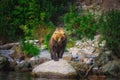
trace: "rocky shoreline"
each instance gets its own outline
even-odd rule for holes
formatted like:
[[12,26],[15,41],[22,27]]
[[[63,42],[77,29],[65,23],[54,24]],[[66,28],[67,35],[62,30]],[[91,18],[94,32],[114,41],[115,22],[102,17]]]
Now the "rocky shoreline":
[[[99,41],[100,35],[96,35],[93,40],[90,40],[86,39],[86,41],[82,41],[82,40],[76,42],[75,46],[67,50],[64,54],[62,60],[56,61],[51,60],[49,51],[43,48],[41,49],[40,54],[40,55],[27,58],[22,54],[21,55],[21,51],[19,45],[16,45],[11,48],[12,49],[4,50],[0,50],[0,71],[18,71],[23,72],[30,71],[34,77],[38,77],[61,78],[72,78],[81,77],[83,78],[91,76],[89,75],[94,75],[101,76],[101,74],[103,78],[106,78],[105,75],[111,75],[117,77],[119,77],[120,75],[120,61],[118,61],[119,59],[116,60],[111,54],[112,52],[108,50],[105,46],[105,41],[104,41],[101,43],[99,43]],[[76,71],[71,74],[71,72],[70,71],[67,75],[63,74],[61,74],[64,72],[66,72],[64,70],[68,71],[70,70],[73,69]],[[57,72],[53,73],[55,72],[51,70],[57,70]],[[44,72],[47,68],[49,70],[45,72]],[[47,64],[46,66],[41,66],[45,64]],[[69,69],[68,66],[71,66],[71,68]],[[61,73],[59,71],[62,71],[63,69],[63,72]],[[57,65],[62,64],[59,66]],[[41,68],[43,67],[43,69]],[[50,67],[51,66],[53,67]],[[52,71],[49,71],[50,70]]]

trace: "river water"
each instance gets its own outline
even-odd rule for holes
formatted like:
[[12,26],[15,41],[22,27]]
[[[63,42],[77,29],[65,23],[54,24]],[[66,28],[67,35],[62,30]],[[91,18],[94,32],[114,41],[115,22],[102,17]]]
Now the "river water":
[[[61,80],[61,79],[45,79],[45,78],[34,78],[31,76],[30,72],[0,72],[0,80]],[[62,80],[71,80],[71,79],[62,79]],[[72,80],[73,80],[73,79]]]
[[[61,80],[61,79],[45,79],[45,78],[34,78],[31,76],[30,72],[0,72],[0,80]],[[99,79],[94,79],[94,80],[120,80],[119,78],[107,77],[106,79],[101,79],[99,78]],[[93,79],[79,79],[79,80],[93,80]],[[73,80],[73,79],[62,79],[62,80]],[[74,79],[74,80],[76,80]]]

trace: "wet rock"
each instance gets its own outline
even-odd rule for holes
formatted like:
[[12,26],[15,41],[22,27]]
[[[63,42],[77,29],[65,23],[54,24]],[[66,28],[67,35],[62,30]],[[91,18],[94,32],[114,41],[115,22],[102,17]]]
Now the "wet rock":
[[10,62],[10,71],[15,71],[15,70],[17,63],[16,61],[12,61],[14,62]]
[[116,77],[110,76],[106,76],[108,77],[104,80],[119,80],[120,78],[120,76]]
[[106,50],[104,51],[97,57],[96,62],[98,66],[101,66],[106,64],[110,61],[114,59],[112,59],[111,51]]
[[120,76],[120,60],[118,61],[114,61],[116,60],[112,61],[109,61],[108,63],[101,67],[101,71],[105,74],[115,76]]
[[64,78],[73,78],[77,77],[77,74],[74,68],[68,63],[67,62],[67,61],[61,59],[58,61],[54,61],[52,60],[39,65],[40,66],[35,67],[32,72],[33,76],[41,77],[48,78],[61,78],[59,79]]
[[7,71],[11,68],[9,66],[10,64],[7,58],[6,58],[2,56],[0,56],[0,71],[6,71],[7,69]]
[[26,61],[21,61],[23,62],[18,63],[15,69],[17,71],[23,71],[21,72],[27,71],[31,71],[32,69],[32,64],[31,66],[30,62]]
[[[34,67],[39,65],[45,62],[50,61],[50,59],[46,58],[38,58],[40,59],[29,60],[31,59],[27,60],[22,60],[20,63],[19,61],[15,67],[15,70],[18,71],[31,71]],[[12,61],[11,64],[12,64],[15,65]],[[13,65],[11,65],[11,66],[12,66]]]
[[31,64],[33,69],[36,65],[37,66],[48,61],[50,61],[50,59],[46,58],[40,58],[36,60],[31,60],[29,61]]
[[89,67],[87,64],[80,62],[70,62],[70,63],[77,72],[80,71],[84,72],[84,75],[86,71],[87,71]]

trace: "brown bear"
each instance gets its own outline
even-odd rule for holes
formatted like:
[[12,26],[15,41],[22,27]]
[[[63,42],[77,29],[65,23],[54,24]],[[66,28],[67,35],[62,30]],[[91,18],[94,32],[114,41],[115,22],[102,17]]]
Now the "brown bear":
[[58,61],[60,57],[61,58],[62,58],[66,45],[67,41],[67,37],[63,28],[61,27],[57,27],[55,31],[51,37],[50,41],[49,42],[50,51],[51,55],[51,59],[52,59],[56,61]]

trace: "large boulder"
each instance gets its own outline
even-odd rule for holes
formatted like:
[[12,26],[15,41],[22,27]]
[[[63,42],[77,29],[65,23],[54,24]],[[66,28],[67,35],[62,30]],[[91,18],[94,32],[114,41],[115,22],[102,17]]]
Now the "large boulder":
[[59,79],[64,78],[76,78],[77,76],[77,74],[75,70],[66,60],[60,59],[61,60],[57,61],[52,60],[39,65],[40,66],[35,67],[32,72],[33,76],[37,77],[52,78],[61,78]]

